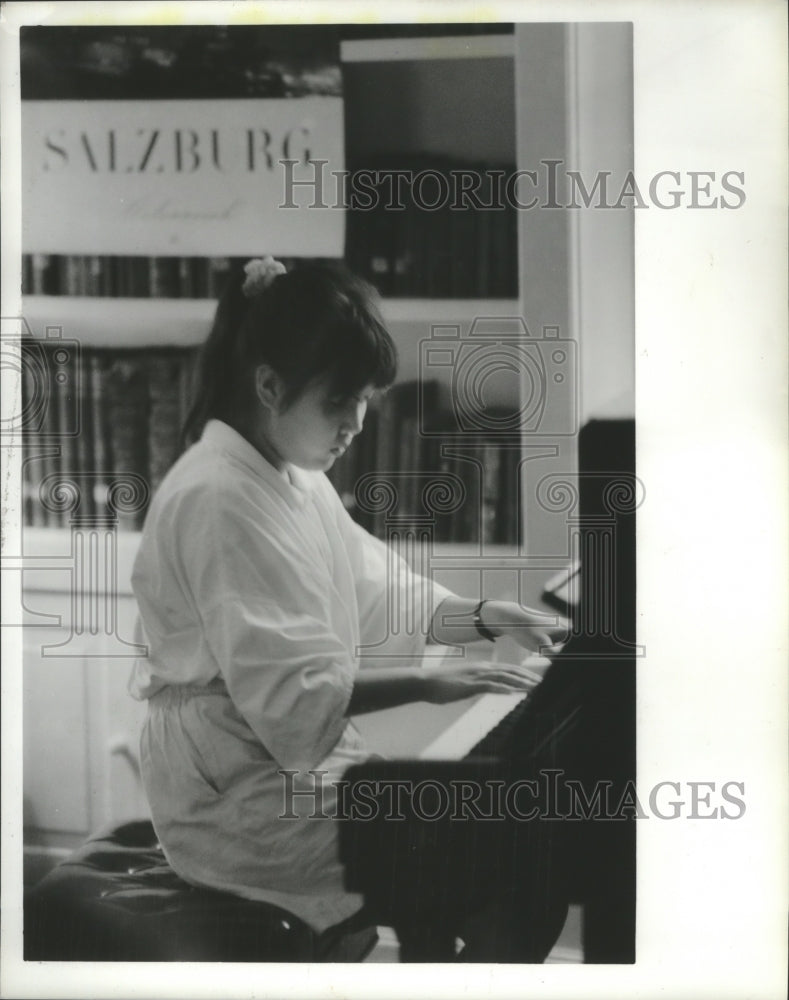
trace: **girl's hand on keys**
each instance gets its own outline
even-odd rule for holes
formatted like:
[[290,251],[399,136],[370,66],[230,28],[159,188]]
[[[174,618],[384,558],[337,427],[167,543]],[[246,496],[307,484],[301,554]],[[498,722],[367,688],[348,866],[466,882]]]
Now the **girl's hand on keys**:
[[438,704],[451,702],[486,693],[499,693],[510,694],[529,691],[541,682],[541,677],[528,669],[517,665],[469,663],[462,661],[425,666],[422,671],[422,682],[425,701]]

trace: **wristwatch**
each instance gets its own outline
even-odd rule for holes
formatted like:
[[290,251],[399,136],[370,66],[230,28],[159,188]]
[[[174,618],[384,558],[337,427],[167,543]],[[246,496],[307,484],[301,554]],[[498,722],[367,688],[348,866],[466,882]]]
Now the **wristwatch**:
[[476,630],[481,637],[492,642],[495,642],[496,636],[482,623],[480,615],[482,607],[486,602],[483,598],[473,611],[473,624]]

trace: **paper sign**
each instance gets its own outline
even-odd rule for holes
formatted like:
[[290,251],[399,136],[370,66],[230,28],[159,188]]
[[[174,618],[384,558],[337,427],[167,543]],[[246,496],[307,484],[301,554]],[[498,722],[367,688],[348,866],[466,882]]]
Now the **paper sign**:
[[252,255],[264,252],[282,256],[339,257],[344,253],[344,212],[318,186],[323,175],[343,169],[343,99],[336,96],[309,96],[301,98],[88,101],[38,100],[23,102],[23,251],[68,254],[169,255]]

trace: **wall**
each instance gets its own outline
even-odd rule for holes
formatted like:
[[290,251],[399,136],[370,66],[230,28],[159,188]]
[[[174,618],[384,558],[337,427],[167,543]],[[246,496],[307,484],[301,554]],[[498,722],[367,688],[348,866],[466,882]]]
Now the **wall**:
[[[567,170],[579,171],[587,190],[593,187],[596,171],[611,171],[610,189],[618,191],[633,162],[632,29],[629,24],[593,24],[533,24],[516,26],[517,160],[519,169],[535,171],[539,183],[527,193],[537,196],[537,207],[521,212],[519,251],[521,310],[532,336],[541,337],[545,327],[555,327],[577,360],[566,372],[573,389],[565,382],[555,390],[548,378],[546,414],[537,432],[525,435],[525,456],[536,455],[526,466],[523,508],[528,556],[554,558],[567,549],[567,512],[550,510],[540,492],[547,476],[573,478],[577,467],[576,432],[590,416],[632,416],[634,405],[634,304],[633,209],[572,208]],[[558,161],[556,192],[552,197],[547,161]],[[555,450],[551,456],[540,455],[539,445]],[[546,344],[542,353],[547,360],[552,351]],[[524,381],[523,398],[530,390]]]
[[[536,197],[536,207],[520,211],[519,240],[520,310],[532,336],[542,339],[545,327],[554,328],[562,339],[574,339],[571,303],[571,238],[569,214],[563,210],[542,207],[550,201],[548,175],[542,161],[568,159],[568,127],[567,46],[566,27],[560,24],[516,24],[517,149],[517,168],[534,172],[537,184],[526,186],[518,196],[525,202]],[[560,393],[552,392],[554,386],[549,379],[545,384],[546,412],[538,426],[524,437],[523,513],[525,546],[529,557],[551,557],[568,562],[566,516],[547,509],[539,498],[540,483],[549,475],[574,475],[576,465],[575,438],[578,422],[573,412],[576,395],[576,370],[573,364]],[[524,379],[522,395],[525,400],[537,390]],[[546,346],[543,358],[551,353]]]
[[[116,635],[126,642],[133,641],[136,606],[131,593],[129,575],[138,537],[129,533],[118,532],[116,601],[107,603],[103,583],[90,592],[77,585],[71,531],[24,528],[24,551],[28,560],[40,559],[41,568],[24,570],[23,728],[24,820],[26,844],[45,849],[51,845],[70,846],[80,842],[86,834],[114,821],[145,816],[147,809],[137,773],[139,732],[146,709],[127,694],[126,685],[132,662],[129,648],[89,629],[111,609],[117,620]],[[87,623],[82,636],[72,635],[71,622],[77,617]]]
[[[635,413],[635,319],[634,236],[635,214],[631,199],[622,199],[627,207],[617,209],[581,208],[575,214],[577,242],[576,320],[581,362],[582,418],[609,416],[632,417]],[[576,163],[589,189],[596,172],[610,171],[608,203],[615,203],[627,175],[634,165],[632,24],[585,24],[571,26],[569,39],[573,56],[575,113],[573,117]]]

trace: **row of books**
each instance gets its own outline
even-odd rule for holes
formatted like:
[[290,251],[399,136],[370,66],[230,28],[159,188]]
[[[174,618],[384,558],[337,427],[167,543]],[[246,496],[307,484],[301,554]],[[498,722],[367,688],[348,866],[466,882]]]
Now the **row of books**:
[[[398,215],[378,209],[368,215],[349,214],[347,261],[352,270],[369,280],[383,296],[397,298],[513,298],[517,296],[516,224],[512,216],[442,209],[432,216],[418,209]],[[196,257],[61,255],[37,253],[23,255],[22,292],[26,295],[59,295],[89,297],[218,299],[232,266],[242,266],[248,258]]]
[[[351,268],[372,282],[385,297],[438,298],[517,298],[518,290],[517,208],[507,203],[505,178],[512,177],[515,168],[492,164],[460,163],[443,157],[417,156],[386,158],[365,167],[365,173],[374,172],[378,183],[366,183],[365,200],[372,208],[347,212],[346,260]],[[464,190],[464,185],[473,185],[473,193]],[[399,172],[403,180],[394,180]]]
[[[104,297],[217,299],[221,293],[232,267],[242,267],[248,257],[200,257],[63,255],[36,253],[22,255],[22,294]],[[284,259],[285,267],[293,266],[293,259]]]
[[131,482],[143,485],[123,488],[118,523],[123,529],[136,530],[142,526],[149,499],[180,452],[180,432],[190,404],[194,349],[77,349],[57,340],[23,343],[23,404],[25,452],[23,463],[23,497],[26,524],[44,527],[66,527],[74,520],[108,515],[108,487],[126,474],[138,477]]
[[[109,485],[130,472],[144,485],[136,502],[119,511],[118,525],[125,530],[140,530],[150,498],[181,450],[181,429],[190,405],[195,356],[194,349],[71,349],[62,342],[34,341],[24,343],[23,406],[26,445],[23,463],[23,497],[26,524],[41,527],[67,527],[76,519],[106,516]],[[437,541],[508,543],[518,537],[517,486],[519,451],[515,445],[487,439],[484,434],[467,434],[447,440],[440,433],[449,418],[438,383],[405,382],[392,387],[369,412],[361,433],[328,473],[347,509],[360,524],[384,540],[394,532],[420,528]]]

